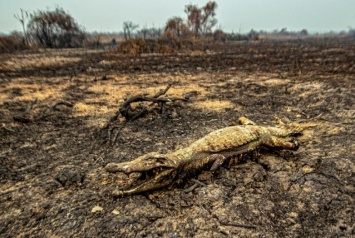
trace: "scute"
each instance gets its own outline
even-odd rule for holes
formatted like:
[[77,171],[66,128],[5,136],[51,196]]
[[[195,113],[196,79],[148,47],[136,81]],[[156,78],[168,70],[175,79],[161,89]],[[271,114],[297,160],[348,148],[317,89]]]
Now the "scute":
[[213,153],[225,150],[230,150],[234,148],[248,143],[258,139],[258,136],[254,133],[253,126],[245,125],[247,126],[234,126],[225,128],[212,132],[206,136],[200,139],[193,143],[190,147],[195,151],[205,152],[209,152]]

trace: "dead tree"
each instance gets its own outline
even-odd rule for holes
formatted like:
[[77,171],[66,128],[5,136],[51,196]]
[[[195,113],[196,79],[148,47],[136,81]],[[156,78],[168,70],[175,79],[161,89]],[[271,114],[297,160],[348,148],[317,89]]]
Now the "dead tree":
[[24,9],[19,9],[21,10],[21,15],[15,14],[14,15],[15,18],[21,23],[23,31],[23,36],[25,47],[28,47],[29,45],[28,36],[26,28],[26,19],[29,19],[29,15],[27,11],[22,10]]

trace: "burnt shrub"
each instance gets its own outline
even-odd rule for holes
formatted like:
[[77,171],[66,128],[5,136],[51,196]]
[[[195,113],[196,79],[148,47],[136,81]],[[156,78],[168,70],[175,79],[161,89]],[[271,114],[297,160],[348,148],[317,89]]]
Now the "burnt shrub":
[[177,42],[174,42],[170,40],[162,39],[144,39],[140,38],[138,39],[132,39],[122,42],[118,45],[117,50],[120,54],[121,53],[131,56],[136,56],[147,53],[156,53],[167,54],[176,53],[178,46]]
[[0,53],[8,53],[13,52],[18,50],[22,50],[26,48],[25,42],[24,38],[21,33],[17,32],[14,32],[9,35],[4,35],[0,36]]
[[185,38],[181,39],[177,38],[169,38],[164,36],[158,39],[141,39],[143,38],[136,39],[132,39],[119,43],[117,47],[117,52],[120,53],[131,56],[138,56],[142,54],[156,53],[161,54],[170,54],[185,53],[193,51],[203,51],[213,46],[213,40],[205,38],[198,39],[192,38]]
[[35,42],[41,46],[51,48],[66,48],[81,47],[85,39],[86,35],[83,29],[76,22],[72,16],[61,8],[57,8],[51,12],[50,10],[44,11],[38,11],[32,14],[30,20],[28,24],[28,32],[31,37]]

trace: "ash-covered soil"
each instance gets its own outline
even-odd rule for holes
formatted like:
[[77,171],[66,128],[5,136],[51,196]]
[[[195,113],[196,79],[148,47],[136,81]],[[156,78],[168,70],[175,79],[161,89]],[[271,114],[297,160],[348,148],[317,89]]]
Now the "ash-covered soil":
[[[320,40],[312,41],[239,43],[231,45],[223,45],[200,52],[169,55],[145,55],[129,57],[111,51],[93,50],[53,50],[0,55],[0,237],[314,237],[350,237],[355,235],[355,128],[355,41]],[[264,151],[258,159],[220,168],[216,173],[205,171],[195,178],[206,184],[186,193],[193,182],[132,196],[113,198],[110,193],[121,181],[123,175],[107,173],[103,168],[107,163],[131,160],[142,154],[153,151],[167,153],[183,147],[212,131],[235,123],[239,116],[245,116],[261,125],[273,125],[278,117],[285,122],[311,122],[319,125],[298,138],[301,145],[298,151],[286,154]],[[173,97],[189,97],[189,102],[167,103],[161,112],[157,109],[136,120],[127,122],[121,116],[104,130],[105,125],[127,97],[139,94],[154,94],[169,84],[173,84],[166,95]],[[71,104],[56,104],[64,101]]]

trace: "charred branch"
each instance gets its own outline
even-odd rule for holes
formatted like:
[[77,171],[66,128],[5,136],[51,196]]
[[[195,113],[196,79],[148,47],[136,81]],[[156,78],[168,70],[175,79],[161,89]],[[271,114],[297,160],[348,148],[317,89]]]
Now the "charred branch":
[[[170,83],[165,89],[161,90],[154,95],[153,96],[149,96],[145,94],[136,95],[129,98],[125,100],[118,110],[109,120],[106,124],[103,129],[108,129],[111,123],[115,121],[120,114],[127,120],[125,121],[130,121],[135,120],[142,117],[157,108],[155,107],[151,107],[152,105],[157,104],[159,113],[161,114],[163,110],[164,104],[171,102],[173,103],[177,101],[182,101],[187,102],[188,100],[187,98],[167,97],[161,97],[165,95],[172,85]],[[138,103],[141,102],[148,102],[152,103],[148,106],[144,106],[142,103],[134,108],[132,106],[133,103]]]
[[67,101],[61,100],[56,102],[50,106],[41,114],[39,116],[33,117],[32,118],[28,115],[29,113],[32,109],[35,103],[36,104],[37,103],[37,99],[33,100],[35,101],[30,102],[24,112],[20,115],[14,115],[12,120],[23,123],[28,123],[41,120],[51,114],[53,110],[55,110],[57,106],[62,105],[69,107],[73,107],[74,105],[71,103]]

